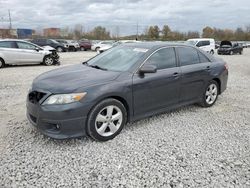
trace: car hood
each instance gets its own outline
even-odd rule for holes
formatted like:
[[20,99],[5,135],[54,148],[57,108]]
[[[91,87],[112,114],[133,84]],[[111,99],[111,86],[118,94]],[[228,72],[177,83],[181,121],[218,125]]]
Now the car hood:
[[47,51],[55,50],[56,49],[50,46],[43,46],[42,48]]
[[86,66],[87,65],[78,64],[57,69],[44,73],[37,77],[33,82],[32,86],[32,90],[49,91],[47,92],[54,93],[68,93],[73,92],[78,89],[80,88],[87,87],[92,85],[103,84],[113,80],[117,78],[120,74],[120,72],[106,71]]
[[229,41],[221,41],[220,47],[221,45],[221,47],[224,46],[232,46],[232,43]]

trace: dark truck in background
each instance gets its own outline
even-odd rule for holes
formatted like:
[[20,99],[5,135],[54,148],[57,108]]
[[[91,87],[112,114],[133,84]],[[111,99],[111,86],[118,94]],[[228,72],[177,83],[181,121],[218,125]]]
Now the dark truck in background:
[[34,39],[29,42],[31,42],[37,45],[42,47],[45,46],[50,46],[56,49],[57,52],[63,52],[68,51],[68,46],[58,42],[56,40],[50,39]]
[[217,53],[220,55],[225,55],[223,54],[229,55],[238,54],[242,54],[243,52],[243,46],[241,45],[237,42],[233,42],[233,43],[230,41],[221,41],[220,46],[218,49]]

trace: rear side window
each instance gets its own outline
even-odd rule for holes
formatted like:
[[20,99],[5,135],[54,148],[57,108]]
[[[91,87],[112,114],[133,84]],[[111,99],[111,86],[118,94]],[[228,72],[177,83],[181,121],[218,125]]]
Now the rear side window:
[[199,47],[206,46],[210,45],[210,41],[199,41],[196,46]]
[[194,64],[198,64],[200,62],[197,50],[193,48],[189,47],[178,47],[178,52],[180,64],[182,66],[190,65]]
[[157,51],[151,56],[149,58],[147,61],[148,64],[155,65],[159,71],[159,69],[164,69],[169,68],[176,67],[176,58],[174,48],[164,48]]
[[14,42],[8,41],[4,41],[0,42],[0,47],[5,48],[16,48],[14,46]]
[[206,63],[211,61],[205,56],[205,55],[200,52],[198,52],[200,61],[202,63]]

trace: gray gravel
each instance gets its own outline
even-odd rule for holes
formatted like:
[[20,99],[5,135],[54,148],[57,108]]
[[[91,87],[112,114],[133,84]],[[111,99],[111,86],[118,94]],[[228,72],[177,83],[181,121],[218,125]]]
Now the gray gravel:
[[[114,139],[104,143],[96,142],[87,138],[60,141],[47,138],[30,126],[25,116],[25,98],[29,87],[33,79],[39,74],[58,67],[34,66],[11,67],[0,70],[0,178],[0,187],[138,187],[250,187],[250,53],[250,49],[246,49],[243,55],[221,56],[229,63],[230,75],[227,89],[212,108],[202,108],[195,105],[182,108],[178,110],[146,119],[127,125],[120,135]],[[95,54],[90,52],[80,52],[76,53],[65,53],[61,54],[63,66],[68,64],[79,63]]]

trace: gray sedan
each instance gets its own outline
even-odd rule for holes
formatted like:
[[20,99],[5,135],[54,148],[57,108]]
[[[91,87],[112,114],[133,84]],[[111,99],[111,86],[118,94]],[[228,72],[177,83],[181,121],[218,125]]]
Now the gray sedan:
[[84,136],[88,135],[97,140],[102,141],[106,141],[113,138],[119,134],[126,123],[164,112],[185,105],[197,103],[205,107],[211,107],[216,101],[218,96],[226,89],[228,76],[228,69],[226,63],[206,53],[195,47],[182,44],[171,44],[170,43],[134,43],[121,45],[111,49],[97,56],[82,64],[70,66],[47,72],[39,76],[34,80],[30,91],[27,98],[27,117],[34,126],[44,134],[51,137],[59,139]]

